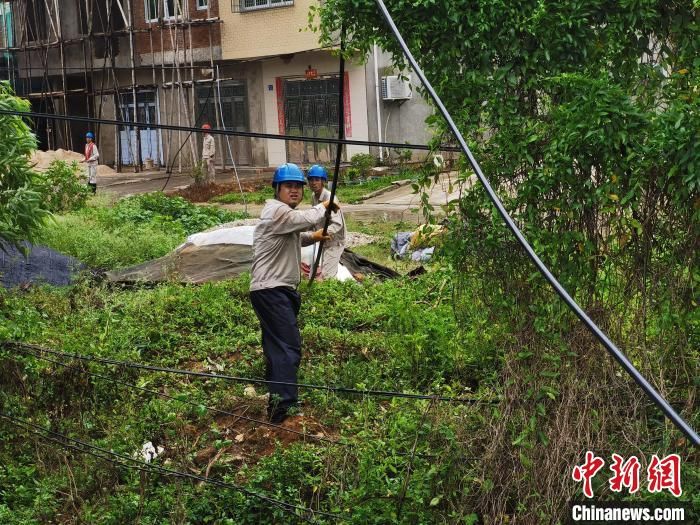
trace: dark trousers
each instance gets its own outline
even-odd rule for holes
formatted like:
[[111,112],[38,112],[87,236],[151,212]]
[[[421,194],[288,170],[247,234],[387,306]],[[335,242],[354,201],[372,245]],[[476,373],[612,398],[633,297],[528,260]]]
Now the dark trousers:
[[[262,333],[262,344],[266,362],[266,380],[296,383],[301,356],[301,339],[297,319],[301,304],[300,294],[295,290],[283,287],[269,288],[250,292],[250,298],[254,309],[260,322]],[[269,412],[283,412],[298,402],[298,390],[297,386],[269,384],[270,399]]]

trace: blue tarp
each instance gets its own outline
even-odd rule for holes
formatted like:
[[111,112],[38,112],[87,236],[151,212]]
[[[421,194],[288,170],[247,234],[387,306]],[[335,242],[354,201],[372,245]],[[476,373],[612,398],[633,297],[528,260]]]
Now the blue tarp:
[[19,250],[10,244],[0,242],[0,283],[3,287],[8,288],[29,284],[48,284],[56,286],[65,286],[72,283],[75,275],[86,267],[78,260],[55,251],[43,246],[39,246],[23,243],[29,250],[27,257]]

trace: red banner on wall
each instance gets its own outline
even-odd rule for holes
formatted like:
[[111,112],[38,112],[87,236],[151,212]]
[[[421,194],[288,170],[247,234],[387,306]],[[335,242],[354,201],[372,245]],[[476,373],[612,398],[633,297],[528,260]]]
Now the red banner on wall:
[[352,126],[351,113],[350,98],[349,77],[349,73],[345,71],[344,78],[344,99],[343,103],[344,105],[344,110],[345,132],[346,137],[352,137]]
[[281,77],[276,77],[276,94],[277,100],[278,120],[278,124],[279,134],[284,135],[286,131],[285,112],[284,104],[283,81]]

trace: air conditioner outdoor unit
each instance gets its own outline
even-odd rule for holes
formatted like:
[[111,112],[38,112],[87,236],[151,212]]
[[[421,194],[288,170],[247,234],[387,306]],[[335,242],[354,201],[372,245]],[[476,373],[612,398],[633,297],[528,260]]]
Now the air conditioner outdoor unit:
[[410,75],[403,78],[399,76],[383,76],[381,80],[382,94],[382,100],[406,100],[412,98],[412,90],[410,80]]

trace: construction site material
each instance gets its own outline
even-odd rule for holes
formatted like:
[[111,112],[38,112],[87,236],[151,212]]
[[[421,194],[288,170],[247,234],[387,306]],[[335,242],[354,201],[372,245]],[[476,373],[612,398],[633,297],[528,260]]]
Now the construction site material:
[[[63,161],[69,164],[73,162],[81,162],[85,158],[82,154],[72,151],[64,150],[60,149],[46,151],[36,150],[30,158],[30,162],[36,171],[42,172],[48,169],[52,162],[57,161]],[[97,170],[98,176],[107,176],[116,175],[117,172],[113,169],[106,165],[98,165]]]
[[[176,281],[188,283],[199,283],[210,282],[233,278],[251,269],[253,254],[252,250],[254,225],[232,226],[228,224],[238,224],[243,221],[237,221],[202,232],[190,235],[184,243],[166,256],[124,269],[107,272],[106,276],[109,281],[117,283],[151,283],[169,281]],[[399,273],[346,250],[341,259],[338,271],[338,280],[351,280],[356,273],[376,275],[380,279],[399,277]],[[309,267],[313,256],[313,246],[302,247],[302,260]],[[249,223],[254,220],[244,220]]]

